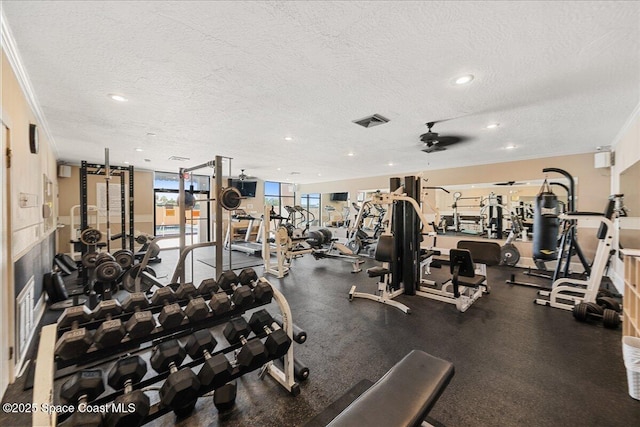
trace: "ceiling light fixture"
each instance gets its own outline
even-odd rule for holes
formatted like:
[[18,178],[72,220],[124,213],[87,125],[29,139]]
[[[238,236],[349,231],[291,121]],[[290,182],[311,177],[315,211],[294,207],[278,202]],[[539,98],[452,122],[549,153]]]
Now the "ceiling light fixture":
[[508,150],[515,149],[516,147],[516,145],[512,144],[505,146],[504,148]]
[[487,129],[493,129],[497,128],[500,124],[498,123],[491,123],[486,126]]
[[144,150],[141,148],[135,148],[135,151],[137,152],[141,152]]
[[389,166],[394,166],[394,163],[393,162],[389,162],[388,165]]
[[319,177],[323,175],[320,173],[317,174]]
[[130,164],[130,162],[129,161],[125,161],[122,163],[126,164]]
[[463,85],[471,82],[472,80],[473,82],[474,77],[472,74],[468,74],[459,77],[455,79],[455,84],[459,85]]
[[120,102],[127,102],[128,100],[127,98],[121,95],[115,94],[109,94],[108,96],[113,100]]
[[146,135],[152,137],[158,136],[157,135],[157,134],[152,132],[147,132]]
[[277,171],[281,171],[281,168],[279,167],[278,166]]
[[353,152],[349,152],[347,155],[351,157],[353,157],[355,154]]
[[293,139],[292,137],[288,136],[283,138],[287,141],[292,141]]

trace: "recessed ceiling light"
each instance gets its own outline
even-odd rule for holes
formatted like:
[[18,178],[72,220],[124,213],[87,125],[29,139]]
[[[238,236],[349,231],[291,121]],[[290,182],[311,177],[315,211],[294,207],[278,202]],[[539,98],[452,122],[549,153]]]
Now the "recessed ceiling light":
[[455,84],[460,85],[466,84],[471,82],[474,78],[475,77],[471,74],[467,74],[459,77],[455,79]]
[[501,124],[497,123],[491,123],[486,126],[487,129],[492,129],[496,128]]
[[113,100],[120,102],[127,102],[128,100],[127,98],[121,95],[115,94],[109,94],[108,96]]
[[316,174],[319,176],[322,176],[322,174],[320,173]]
[[349,152],[347,155],[352,157],[352,156],[356,155],[352,152]]
[[279,167],[278,166],[277,171],[281,171],[281,168]]
[[283,138],[287,141],[292,141],[293,139],[292,137],[288,136]]
[[512,144],[505,146],[504,148],[508,150],[515,149],[516,147],[516,145]]
[[393,162],[389,162],[388,165],[388,166],[392,166],[395,164]]
[[137,152],[141,152],[144,150],[141,148],[135,148],[135,151]]
[[124,164],[130,164],[130,162],[128,161],[124,161]]

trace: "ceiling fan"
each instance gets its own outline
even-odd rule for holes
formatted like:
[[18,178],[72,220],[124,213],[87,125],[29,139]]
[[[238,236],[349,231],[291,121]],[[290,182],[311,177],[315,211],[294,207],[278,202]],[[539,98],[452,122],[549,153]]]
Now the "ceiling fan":
[[437,132],[433,132],[431,129],[437,122],[429,122],[425,124],[428,128],[428,132],[421,135],[420,140],[425,144],[425,148],[422,149],[423,152],[429,153],[446,150],[448,146],[468,140],[470,138],[463,136],[456,136],[452,135],[446,136],[440,136]]
[[257,178],[253,176],[249,176],[249,175],[245,173],[245,169],[241,169],[241,173],[237,175],[237,177],[236,179],[242,182],[245,181],[250,180],[254,180]]

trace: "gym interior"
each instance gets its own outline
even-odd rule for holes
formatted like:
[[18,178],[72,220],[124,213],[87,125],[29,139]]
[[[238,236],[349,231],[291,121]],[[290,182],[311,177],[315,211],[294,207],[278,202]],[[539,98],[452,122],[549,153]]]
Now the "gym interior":
[[624,1],[562,2],[300,2],[121,2],[1,1],[2,217],[0,317],[0,426],[524,426],[543,425],[632,426],[640,421],[640,3]]

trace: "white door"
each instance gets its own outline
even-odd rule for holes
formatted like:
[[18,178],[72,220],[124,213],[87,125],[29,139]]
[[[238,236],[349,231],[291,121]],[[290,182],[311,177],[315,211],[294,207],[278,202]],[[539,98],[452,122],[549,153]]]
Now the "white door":
[[7,176],[8,172],[6,151],[8,146],[8,129],[3,123],[1,129],[2,137],[0,171],[0,189],[1,193],[0,206],[1,213],[0,228],[0,282],[4,285],[0,287],[0,396],[3,396],[11,379],[11,363],[9,359],[10,347],[9,330],[10,322],[9,318],[10,312],[10,301],[11,289],[13,282],[9,280],[10,267],[9,262],[9,224],[8,226],[9,210],[7,204],[8,180]]

